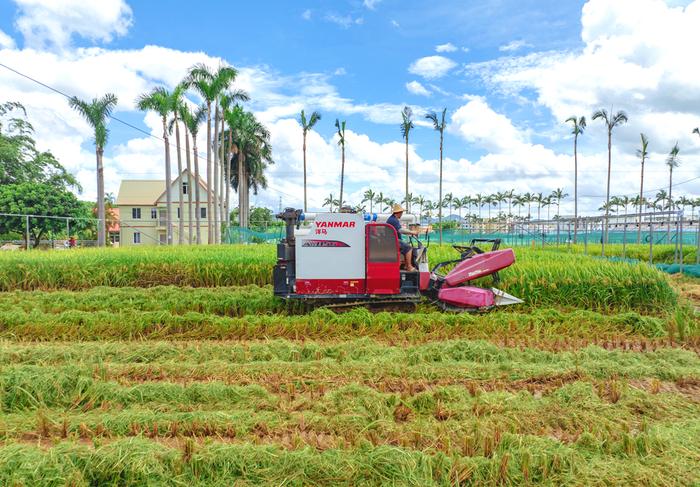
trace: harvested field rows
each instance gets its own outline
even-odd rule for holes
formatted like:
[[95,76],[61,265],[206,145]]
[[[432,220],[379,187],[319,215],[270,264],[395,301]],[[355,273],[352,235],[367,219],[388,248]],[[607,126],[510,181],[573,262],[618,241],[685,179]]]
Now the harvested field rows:
[[[339,483],[404,481],[413,475],[425,485],[449,485],[458,475],[463,482],[496,481],[515,483],[526,481],[574,482],[578,477],[594,483],[602,471],[613,470],[619,482],[644,480],[661,483],[694,477],[681,471],[700,445],[689,433],[700,430],[697,423],[700,358],[693,352],[669,348],[648,353],[612,351],[591,347],[575,352],[550,352],[501,348],[485,342],[459,341],[409,346],[388,346],[366,339],[341,343],[275,341],[222,343],[182,342],[1,344],[0,349],[0,390],[3,415],[0,424],[0,478],[3,484],[20,479],[27,482],[51,472],[61,478],[88,481],[121,478],[136,483],[154,473],[205,485],[218,474],[254,483],[264,475],[267,482],[293,467],[285,463],[295,458],[307,465],[294,470],[304,483],[322,483],[331,476]],[[106,467],[116,456],[125,462],[118,467]],[[383,458],[376,470],[363,463]],[[269,459],[255,465],[244,463],[257,457]],[[589,469],[583,459],[590,459],[599,469]],[[340,464],[350,469],[340,472],[335,469]]]
[[[0,341],[0,485],[465,485],[542,483],[552,485],[692,485],[700,481],[700,420],[700,330],[694,309],[676,295],[670,278],[644,265],[628,265],[553,252],[520,250],[517,264],[502,274],[501,288],[526,299],[527,304],[483,314],[442,314],[425,302],[414,313],[372,312],[362,308],[339,314],[326,309],[310,310],[275,299],[268,282],[274,251],[273,246],[234,246],[191,249],[153,249],[0,255]],[[455,256],[453,249],[433,247],[433,262]]]

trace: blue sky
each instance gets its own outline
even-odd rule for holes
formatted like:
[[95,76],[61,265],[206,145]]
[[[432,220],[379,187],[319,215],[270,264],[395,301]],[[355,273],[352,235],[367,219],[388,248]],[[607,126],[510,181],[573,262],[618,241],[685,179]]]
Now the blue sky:
[[[697,59],[690,46],[699,45],[700,2],[651,0],[501,1],[482,2],[445,0],[433,5],[419,1],[371,0],[288,2],[250,2],[235,6],[225,1],[208,1],[203,9],[181,0],[167,2],[106,0],[92,4],[80,0],[5,0],[0,2],[0,58],[5,64],[86,99],[111,90],[121,98],[117,116],[159,136],[158,118],[134,110],[135,96],[157,84],[173,86],[193,62],[228,62],[241,70],[237,84],[251,93],[249,106],[271,129],[275,162],[269,173],[270,189],[255,197],[254,204],[299,204],[301,194],[299,109],[319,109],[324,117],[309,141],[312,205],[319,207],[322,196],[337,191],[340,160],[332,126],[336,117],[348,121],[348,190],[353,204],[367,186],[400,199],[403,177],[403,148],[398,127],[401,106],[411,105],[419,122],[427,111],[448,108],[448,130],[445,136],[445,190],[464,195],[508,190],[545,192],[561,187],[573,195],[572,139],[563,120],[573,114],[589,116],[595,108],[610,107],[627,110],[631,122],[616,133],[613,193],[633,195],[638,185],[638,163],[634,155],[640,131],[649,135],[653,152],[647,176],[660,184],[666,174],[662,158],[679,139],[684,163],[677,171],[678,180],[695,178],[700,145],[689,133],[700,121],[700,84],[694,64],[683,59]],[[94,197],[94,164],[88,129],[60,98],[7,72],[0,72],[0,84],[7,96],[27,104],[44,148],[51,149],[83,182],[86,197]],[[107,191],[115,191],[121,178],[162,178],[162,150],[158,141],[114,122],[107,154]],[[607,159],[603,127],[589,120],[589,129],[580,140],[582,208],[593,211],[599,206]],[[427,126],[417,126],[411,137],[411,179],[414,192],[437,198],[437,134]],[[680,188],[689,194],[700,194],[700,184],[692,180]],[[564,204],[565,213],[573,203],[570,197]]]

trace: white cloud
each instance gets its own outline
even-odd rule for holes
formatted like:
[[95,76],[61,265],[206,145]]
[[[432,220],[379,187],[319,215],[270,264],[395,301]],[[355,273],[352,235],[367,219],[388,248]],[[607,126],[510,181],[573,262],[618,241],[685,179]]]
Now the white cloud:
[[396,20],[392,19],[391,20],[390,22],[393,27],[398,28],[400,27],[400,25]]
[[499,46],[499,51],[506,52],[514,52],[521,49],[525,47],[533,47],[532,45],[521,39],[522,40],[514,40],[504,45]]
[[7,34],[1,30],[0,31],[0,49],[14,49],[15,47],[15,43],[14,39]]
[[420,58],[412,63],[409,67],[408,71],[428,79],[433,79],[443,77],[458,64],[450,59],[443,56],[434,55]]
[[363,5],[367,8],[371,10],[374,10],[377,4],[378,4],[382,1],[380,0],[363,0]]
[[441,44],[436,46],[435,51],[439,53],[446,52],[453,52],[458,50],[458,48],[454,45],[452,43],[448,42],[449,43]]
[[306,9],[302,14],[301,17],[305,20],[310,20],[312,16],[312,13],[310,9]]
[[[670,147],[678,138],[682,149],[697,151],[697,145],[689,131],[700,123],[700,79],[697,66],[697,47],[700,43],[700,1],[696,0],[685,7],[671,7],[658,0],[621,0],[614,2],[591,0],[583,6],[581,37],[585,44],[581,51],[535,53],[520,57],[508,57],[485,63],[467,65],[466,72],[480,76],[493,88],[510,95],[516,95],[526,90],[535,92],[538,104],[549,109],[557,120],[563,120],[574,114],[590,116],[593,110],[602,107],[626,110],[630,118],[629,124],[617,131],[617,142],[625,144],[624,149],[634,152],[641,131],[645,132],[655,146]],[[597,135],[602,129],[597,122],[590,122],[588,131]],[[653,121],[664,119],[664,124]]]
[[417,95],[426,96],[430,96],[431,92],[427,89],[419,82],[414,80],[405,84],[406,88],[410,93]]
[[110,42],[114,36],[122,36],[126,34],[132,23],[132,10],[123,0],[101,0],[97,2],[87,2],[83,0],[14,0],[19,10],[16,22],[17,29],[22,33],[26,46],[39,49],[51,46],[62,48],[70,45],[72,36],[77,35],[85,38],[93,42]]
[[333,74],[336,76],[342,76],[348,73],[344,67],[340,67],[336,69]]
[[343,28],[343,29],[347,29],[354,25],[363,25],[364,21],[363,17],[354,17],[350,14],[342,16],[334,13],[330,13],[324,17],[326,21],[333,23]]

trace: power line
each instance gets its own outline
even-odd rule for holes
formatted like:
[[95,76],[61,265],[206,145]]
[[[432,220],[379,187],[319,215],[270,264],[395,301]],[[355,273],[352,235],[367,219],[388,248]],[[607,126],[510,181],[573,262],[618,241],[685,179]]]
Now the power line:
[[[64,92],[17,70],[0,62],[0,66],[51,91],[61,95],[69,99],[73,97]],[[155,135],[140,128],[111,114],[110,113],[109,118],[143,134],[151,138],[164,142],[166,142],[162,137]],[[187,155],[186,149],[184,149],[177,144],[177,142],[173,143],[169,141],[168,143],[175,146],[178,151],[182,153],[184,150],[186,155]],[[268,185],[268,188],[286,196],[293,196],[273,187]],[[206,155],[199,153],[197,157],[206,158]]]
[[[62,91],[0,62],[0,66],[49,90],[61,95],[69,99],[74,97]],[[149,137],[160,141],[165,142],[163,138],[146,131],[132,124],[110,114],[109,118],[143,134]],[[280,194],[293,198],[299,197],[292,195],[270,185],[265,188],[272,190]],[[700,176],[671,185],[672,188],[695,180],[700,179]],[[619,170],[611,172],[618,173],[636,173],[636,170]],[[581,195],[581,197],[588,198],[599,198],[607,195]],[[276,173],[280,175],[289,174],[296,174],[296,171],[281,171]],[[186,151],[176,143],[167,142],[174,145],[179,152]],[[644,193],[648,193],[667,189],[665,188],[658,188],[644,191]],[[479,170],[479,173],[500,173],[503,171],[489,171]],[[206,158],[206,155],[198,154],[198,157]],[[635,194],[626,194],[621,196],[635,196]],[[602,170],[598,171],[586,171],[589,172],[607,172]],[[154,172],[150,173],[144,172],[143,174],[157,174]],[[322,174],[329,174],[332,172],[322,172]],[[129,173],[132,174],[140,174],[138,173]]]

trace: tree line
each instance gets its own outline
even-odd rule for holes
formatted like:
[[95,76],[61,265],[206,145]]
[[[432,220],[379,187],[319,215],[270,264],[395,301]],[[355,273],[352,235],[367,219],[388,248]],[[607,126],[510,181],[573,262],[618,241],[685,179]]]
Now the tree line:
[[[231,188],[238,192],[239,224],[243,227],[248,226],[250,188],[256,195],[260,188],[267,188],[265,168],[273,162],[269,130],[241,105],[250,99],[247,93],[233,87],[238,71],[231,66],[221,65],[215,69],[203,64],[196,64],[190,68],[180,83],[173,88],[158,86],[138,96],[134,104],[139,110],[155,112],[160,118],[162,126],[162,138],[164,146],[167,243],[173,244],[172,202],[171,139],[174,133],[178,176],[184,172],[182,134],[184,138],[185,165],[189,174],[193,174],[195,181],[193,191],[187,191],[186,203],[182,185],[179,185],[179,214],[184,215],[185,203],[190,216],[186,233],[184,217],[178,221],[178,243],[221,243],[221,226],[228,220]],[[98,216],[99,222],[98,245],[105,245],[105,226],[103,156],[109,133],[107,121],[118,102],[116,95],[108,94],[87,102],[73,96],[69,102],[93,128],[96,153]],[[206,180],[202,177],[197,139],[202,126],[206,126]],[[207,236],[202,236],[202,202],[206,205]],[[198,105],[189,98],[194,93],[201,101]],[[200,186],[205,188],[203,196]]]
[[[550,206],[556,202],[558,217],[561,200],[569,195],[559,187],[550,194],[536,193],[515,194],[515,190],[496,194],[458,197],[451,194],[442,196],[444,131],[446,127],[446,107],[439,115],[434,112],[425,113],[425,118],[431,121],[434,129],[439,132],[438,198],[435,203],[422,196],[413,196],[409,190],[409,136],[415,127],[412,108],[405,106],[401,112],[400,132],[405,144],[405,196],[400,202],[406,205],[406,209],[410,212],[412,203],[420,207],[418,214],[421,218],[432,218],[432,211],[437,211],[441,242],[442,232],[443,207],[459,210],[465,209],[469,210],[473,204],[479,210],[478,219],[482,220],[481,209],[486,205],[490,219],[491,207],[499,206],[498,217],[514,217],[510,210],[514,206],[521,208],[528,205],[527,220],[531,217],[530,209],[533,203],[537,204],[538,214],[545,207],[549,213]],[[614,129],[628,122],[628,116],[623,110],[613,113],[601,108],[592,114],[592,120],[600,120],[605,126],[607,134],[607,175],[605,200],[599,210],[605,212],[603,245],[608,240],[609,216],[612,209],[633,204],[637,207],[641,219],[643,208],[659,209],[660,196],[666,199],[661,208],[670,210],[686,206],[697,207],[698,200],[689,200],[685,197],[674,201],[672,197],[673,179],[673,169],[680,165],[678,142],[672,147],[665,162],[669,169],[669,181],[668,192],[658,192],[655,199],[644,197],[644,170],[649,154],[648,149],[649,139],[641,133],[641,146],[636,155],[641,161],[639,198],[618,197],[611,200],[610,191],[612,160],[612,142]],[[585,131],[587,124],[585,116],[571,116],[564,123],[571,123],[574,145],[574,219],[578,221],[578,139]],[[329,211],[338,210],[347,204],[343,196],[343,185],[345,162],[345,123],[336,119],[335,125],[337,129],[341,148],[341,166],[340,195],[337,199],[332,192],[323,200],[322,207],[328,207]],[[322,118],[320,112],[314,112],[308,121],[302,109],[300,118],[303,134],[304,210],[307,210],[306,145],[307,132]],[[395,203],[394,199],[368,189],[356,209],[365,209],[368,202],[371,212],[375,203],[385,210]],[[509,211],[505,216],[500,210],[501,204],[508,201]],[[574,242],[577,242],[577,225],[574,225]],[[700,136],[700,128],[694,128],[692,133]],[[477,216],[468,213],[470,218]]]

